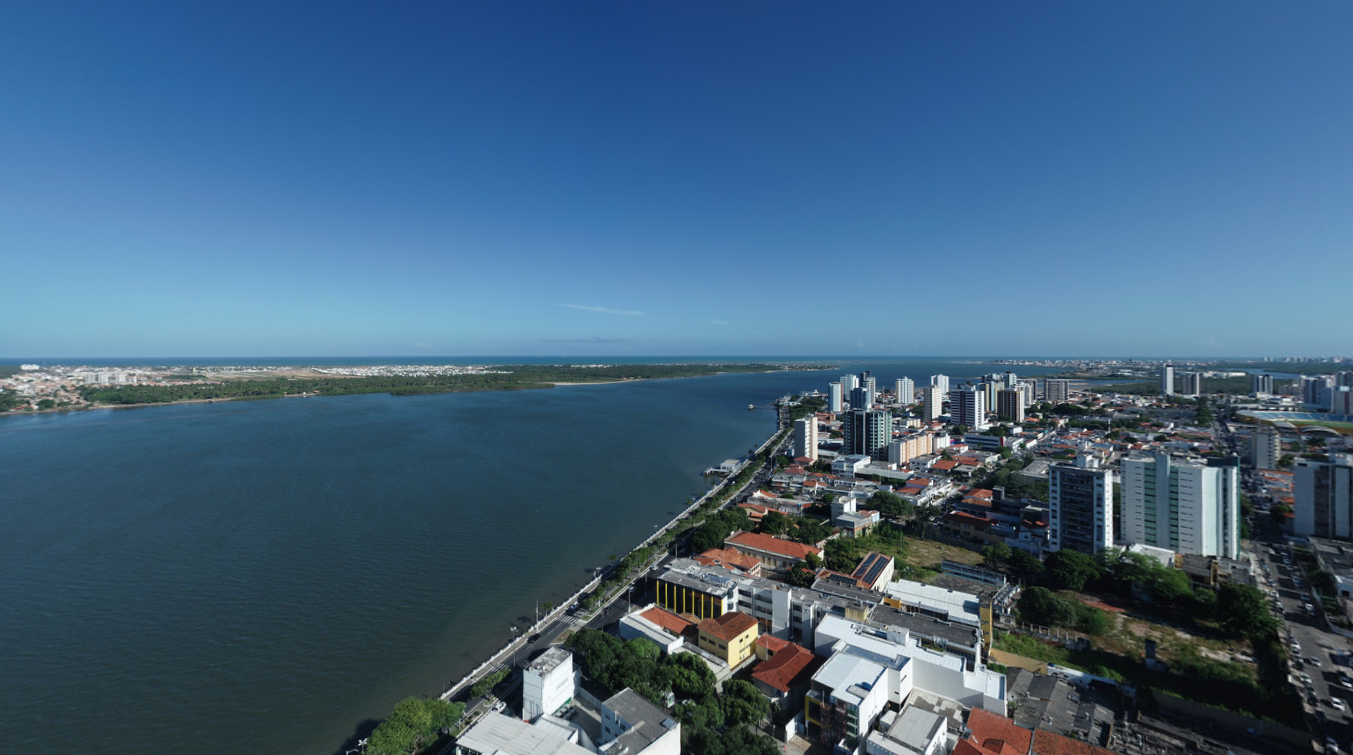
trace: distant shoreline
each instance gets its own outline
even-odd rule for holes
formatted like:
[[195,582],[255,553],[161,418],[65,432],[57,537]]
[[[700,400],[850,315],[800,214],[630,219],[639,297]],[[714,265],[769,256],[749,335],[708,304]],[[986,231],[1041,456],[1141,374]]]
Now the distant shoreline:
[[[415,389],[403,391],[396,388],[384,387],[338,393],[308,392],[289,394],[250,396],[225,396],[209,398],[191,398],[169,401],[137,403],[91,403],[87,405],[3,412],[0,417],[13,416],[26,416],[106,410],[132,409],[192,404],[204,404],[246,401],[265,401],[277,399],[323,397],[378,394],[383,393],[396,397],[439,394],[546,389],[558,387],[590,385],[607,385],[647,381],[707,377],[726,374],[733,374],[739,371],[718,371],[688,375],[637,377],[609,380],[549,381],[520,384],[484,384],[460,386],[434,386],[432,391]],[[783,365],[772,369],[744,371],[747,374],[764,374],[795,371]],[[238,382],[251,382],[251,379]]]

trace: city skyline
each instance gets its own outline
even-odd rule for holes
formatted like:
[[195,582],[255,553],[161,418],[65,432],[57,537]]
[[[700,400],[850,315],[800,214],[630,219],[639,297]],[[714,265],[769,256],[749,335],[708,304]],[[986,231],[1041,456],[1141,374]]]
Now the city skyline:
[[[30,5],[0,11],[0,160],[0,242],[6,250],[7,295],[0,300],[0,358],[159,356],[850,356],[970,354],[1188,355],[1353,353],[1353,336],[1336,331],[1344,277],[1353,270],[1346,197],[1353,196],[1353,101],[1337,96],[1353,66],[1345,38],[1353,8],[1331,2],[1278,9],[1260,2],[1190,7],[1155,1],[1126,8],[1068,3],[967,8],[874,4],[843,9],[753,3],[721,8],[655,4],[350,7],[319,12],[246,3],[228,6]],[[964,306],[966,327],[920,327],[912,310],[924,298]],[[840,295],[862,276],[880,293],[864,318],[840,318]],[[1301,318],[1245,317],[1256,302],[1286,293],[1300,298]],[[956,299],[950,281],[960,272],[969,284]]]

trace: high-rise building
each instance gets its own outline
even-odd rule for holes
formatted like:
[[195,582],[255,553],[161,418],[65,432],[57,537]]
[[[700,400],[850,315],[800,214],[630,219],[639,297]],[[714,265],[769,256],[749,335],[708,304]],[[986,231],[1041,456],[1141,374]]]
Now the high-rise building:
[[997,392],[997,413],[1001,420],[1016,423],[1022,423],[1025,419],[1025,414],[1022,391],[1015,389],[1004,389]]
[[1153,458],[1134,457],[1122,461],[1122,540],[1169,549],[1178,553],[1237,558],[1239,553],[1239,508],[1238,471],[1235,458],[1208,461],[1207,465],[1196,459],[1178,460],[1164,453],[1156,453]]
[[1259,395],[1273,395],[1273,379],[1272,375],[1266,374],[1255,374],[1251,376],[1252,378],[1252,393]]
[[1335,382],[1335,377],[1327,375],[1315,376],[1303,376],[1299,379],[1302,392],[1302,399],[1304,403],[1317,407],[1325,408],[1329,406],[1329,393]]
[[943,413],[943,403],[945,395],[938,387],[933,386],[923,388],[922,395],[922,418],[925,420],[934,420],[939,418]]
[[895,391],[895,398],[897,404],[908,405],[915,403],[915,396],[914,392],[915,386],[914,382],[909,378],[904,377],[896,380]]
[[1055,405],[1065,403],[1069,400],[1070,390],[1070,381],[1066,379],[1055,379],[1049,378],[1044,381],[1044,400]]
[[1088,463],[1083,466],[1056,465],[1049,469],[1049,545],[1051,550],[1071,550],[1093,555],[1113,545],[1113,502],[1114,476],[1111,470],[1094,468]]
[[867,388],[861,387],[856,387],[850,391],[849,400],[851,409],[866,409],[872,406]]
[[1251,460],[1255,468],[1261,470],[1277,468],[1277,462],[1281,455],[1281,444],[1280,435],[1276,428],[1268,425],[1259,425],[1251,436]]
[[988,427],[986,420],[986,392],[969,384],[964,387],[950,391],[949,397],[950,405],[950,423],[964,426],[975,432],[980,432]]
[[938,388],[941,394],[947,396],[950,390],[950,381],[948,376],[942,374],[938,374],[931,377],[931,386]]
[[1019,381],[1017,375],[1011,371],[1007,371],[1002,374],[1003,382],[1003,388],[1012,389],[1016,387]]
[[1294,532],[1298,535],[1348,539],[1353,537],[1353,456],[1346,454],[1329,454],[1329,461],[1299,459],[1294,466]]
[[1021,393],[1022,406],[1027,409],[1034,403],[1037,387],[1036,381],[1031,379],[1019,380],[1016,387]]
[[1201,373],[1195,372],[1186,372],[1181,375],[1181,394],[1190,397],[1196,397],[1202,394],[1201,382],[1202,378]]
[[1329,400],[1328,411],[1333,415],[1353,415],[1353,388],[1341,385],[1328,389]]
[[794,425],[794,457],[806,457],[813,461],[818,460],[818,437],[817,418],[811,415],[806,418],[795,420]]
[[843,437],[842,455],[866,455],[878,460],[886,458],[888,445],[891,440],[891,416],[890,412],[861,409],[853,409],[845,415],[842,427]]
[[842,375],[840,381],[844,391],[848,396],[850,391],[857,387],[860,387],[860,380],[856,375],[852,374]]
[[843,409],[843,387],[841,382],[833,382],[829,384],[829,398],[828,407],[829,411],[835,414],[839,414]]
[[1161,368],[1160,377],[1160,391],[1162,396],[1169,396],[1174,395],[1174,367],[1170,364],[1166,364]]
[[867,393],[868,406],[872,406],[877,401],[877,386],[875,377],[866,375],[863,381],[863,386]]

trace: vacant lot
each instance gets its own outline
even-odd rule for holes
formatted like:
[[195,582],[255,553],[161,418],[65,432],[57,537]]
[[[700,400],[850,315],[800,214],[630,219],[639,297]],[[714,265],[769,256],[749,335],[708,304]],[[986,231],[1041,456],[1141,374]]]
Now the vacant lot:
[[942,561],[946,559],[970,565],[980,565],[983,559],[980,553],[959,547],[933,541],[914,538],[908,538],[907,543],[907,551],[904,562],[915,568],[938,572]]

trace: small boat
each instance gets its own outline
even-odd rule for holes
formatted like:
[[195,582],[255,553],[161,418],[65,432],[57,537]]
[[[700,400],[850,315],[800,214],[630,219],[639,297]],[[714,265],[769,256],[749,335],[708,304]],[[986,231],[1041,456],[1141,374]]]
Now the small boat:
[[756,407],[752,404],[749,404],[748,407],[749,410],[754,410],[755,408]]

